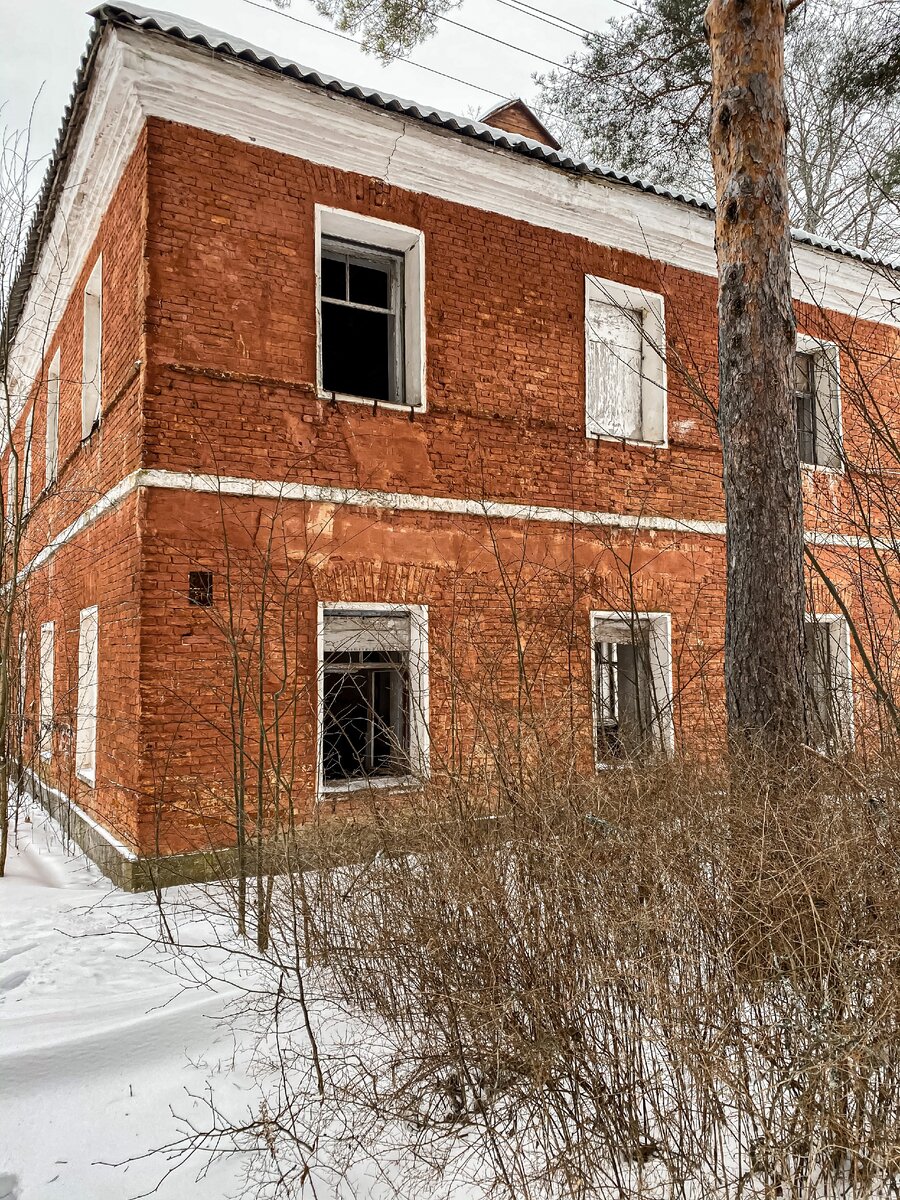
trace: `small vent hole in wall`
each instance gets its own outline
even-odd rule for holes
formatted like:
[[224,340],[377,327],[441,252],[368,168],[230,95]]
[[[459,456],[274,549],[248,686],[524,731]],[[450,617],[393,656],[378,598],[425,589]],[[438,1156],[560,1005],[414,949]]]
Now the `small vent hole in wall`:
[[209,571],[190,571],[189,576],[188,596],[190,606],[211,607],[213,603],[213,574]]

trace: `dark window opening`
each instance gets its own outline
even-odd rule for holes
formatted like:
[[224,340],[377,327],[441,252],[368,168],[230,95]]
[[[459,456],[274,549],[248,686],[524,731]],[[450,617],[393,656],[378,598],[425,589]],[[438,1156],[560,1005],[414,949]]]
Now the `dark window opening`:
[[814,355],[807,353],[796,353],[795,358],[795,395],[800,458],[802,462],[813,465],[817,464],[817,414],[815,360]]
[[807,703],[810,741],[818,749],[824,751],[834,749],[840,739],[841,727],[841,698],[838,683],[832,626],[831,622],[809,621],[805,627],[805,644]]
[[652,697],[652,679],[648,646],[624,641],[600,641],[595,644],[595,666],[597,693],[597,741],[599,757],[603,760],[638,757],[651,750],[654,727]]
[[211,607],[213,603],[213,573],[208,571],[190,571],[189,576],[188,598],[190,606]]
[[321,256],[321,327],[322,381],[325,392],[391,403],[403,403],[402,363],[403,359],[403,254],[376,250],[331,239],[323,240]]
[[345,652],[325,652],[323,668],[323,776],[326,783],[407,774],[409,770],[409,667],[407,651],[358,650]]

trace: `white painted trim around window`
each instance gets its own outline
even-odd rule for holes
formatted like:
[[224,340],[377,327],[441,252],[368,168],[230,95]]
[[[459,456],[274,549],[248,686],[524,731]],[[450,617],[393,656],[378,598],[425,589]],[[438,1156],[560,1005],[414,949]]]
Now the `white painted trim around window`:
[[[317,799],[322,800],[337,798],[350,793],[378,788],[408,790],[418,787],[430,774],[429,620],[427,605],[384,602],[319,602],[317,607],[316,742],[316,761]],[[378,613],[410,616],[409,674],[410,678],[410,759],[414,769],[408,776],[325,784],[323,776],[324,699],[322,682],[324,665],[324,628],[326,611],[346,613]]]
[[61,384],[60,376],[61,350],[57,349],[48,368],[46,409],[45,416],[45,488],[50,487],[57,478],[59,461],[58,448],[58,433]]
[[52,758],[53,748],[54,697],[55,677],[55,634],[54,623],[50,621],[42,624],[40,628],[39,655],[39,734],[40,758],[47,762]]
[[[665,304],[663,295],[590,275],[585,275],[585,428],[588,437],[645,446],[668,448]],[[640,313],[642,358],[641,367],[641,438],[621,438],[605,430],[591,414],[590,379],[589,369],[591,340],[590,305],[592,301],[612,305],[622,310]]]
[[[322,399],[351,402],[403,411],[425,412],[426,408],[425,256],[425,237],[421,230],[362,214],[316,205],[315,214],[316,323],[317,335],[317,392]],[[403,333],[402,364],[404,371],[404,403],[374,401],[369,398],[326,392],[323,384],[321,294],[321,245],[323,237],[334,237],[362,246],[403,253]]]
[[79,622],[77,700],[75,742],[75,765],[77,778],[93,787],[96,781],[96,761],[99,682],[99,624],[98,605],[93,605],[81,610]]
[[[796,333],[796,353],[809,354],[815,359],[815,376],[814,380],[817,412],[817,421],[823,408],[827,408],[840,452],[838,465],[801,462],[802,470],[839,475],[844,474],[843,443],[842,393],[839,344],[802,333]],[[825,368],[825,380],[822,376],[823,363]]]
[[24,426],[23,449],[24,464],[21,513],[23,518],[29,513],[32,505],[33,451],[33,439],[34,405],[28,411]]
[[840,688],[841,720],[840,734],[847,747],[852,748],[855,743],[855,710],[850,626],[845,617],[838,613],[815,613],[807,612],[804,616],[804,623],[826,624],[839,627],[833,641],[838,646],[840,653],[839,665],[842,669],[842,675],[835,681]]
[[95,262],[83,293],[83,330],[81,416],[81,438],[85,441],[102,418],[102,390],[103,304],[102,253]]
[[671,613],[665,612],[630,612],[591,610],[589,619],[592,739],[595,766],[597,770],[604,770],[616,764],[601,760],[597,736],[598,715],[597,710],[597,686],[595,652],[597,624],[603,622],[617,623],[625,626],[638,621],[650,626],[651,679],[655,704],[654,724],[662,752],[670,755],[674,750],[674,723],[673,678],[671,635],[672,631]]

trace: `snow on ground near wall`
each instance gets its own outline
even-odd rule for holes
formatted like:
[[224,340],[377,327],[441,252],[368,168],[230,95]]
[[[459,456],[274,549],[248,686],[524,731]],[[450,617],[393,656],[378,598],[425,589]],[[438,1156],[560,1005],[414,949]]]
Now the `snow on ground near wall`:
[[[0,1200],[124,1200],[153,1190],[160,1200],[220,1200],[241,1194],[244,1164],[237,1158],[182,1166],[166,1179],[167,1161],[156,1155],[121,1166],[102,1165],[133,1160],[175,1140],[184,1129],[178,1118],[203,1115],[203,1103],[192,1098],[211,1089],[218,1104],[238,1115],[257,1107],[258,1095],[248,1076],[250,1045],[237,1043],[226,1009],[240,998],[244,983],[239,958],[215,949],[200,951],[205,969],[222,982],[197,984],[187,966],[154,939],[159,927],[153,896],[131,896],[114,889],[83,856],[66,854],[53,823],[38,809],[33,809],[10,848],[6,878],[0,879]],[[191,940],[190,921],[180,921],[178,940]],[[182,901],[192,901],[191,888],[182,888]],[[196,889],[197,909],[202,907],[202,890]],[[196,1179],[202,1165],[210,1166],[204,1177]]]

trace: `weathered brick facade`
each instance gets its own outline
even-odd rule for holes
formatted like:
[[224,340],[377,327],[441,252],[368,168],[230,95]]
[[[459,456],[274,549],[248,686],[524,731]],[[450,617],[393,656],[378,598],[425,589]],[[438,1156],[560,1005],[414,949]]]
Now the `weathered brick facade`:
[[[33,729],[37,721],[36,632],[44,620],[56,622],[53,756],[34,768],[126,846],[146,854],[176,853],[234,840],[228,797],[234,774],[235,661],[253,709],[260,686],[269,734],[261,775],[289,777],[290,804],[302,816],[317,796],[317,604],[326,600],[427,605],[429,620],[431,766],[463,768],[520,721],[570,743],[585,771],[593,770],[589,614],[593,610],[671,613],[675,735],[678,747],[707,748],[721,737],[724,550],[720,454],[715,427],[716,287],[714,276],[606,245],[603,228],[591,239],[195,126],[148,115],[50,338],[28,404],[34,407],[32,489],[36,498],[43,482],[47,367],[61,351],[60,477],[31,509],[23,562],[29,561],[82,514],[100,509],[27,580],[31,654],[26,712]],[[410,412],[321,398],[317,388],[316,205],[372,216],[425,232],[426,408]],[[600,276],[665,296],[668,365],[668,446],[656,448],[586,437],[585,429],[585,275]],[[799,327],[853,347],[846,369],[847,395],[856,368],[891,412],[898,395],[897,329],[798,302]],[[100,625],[97,769],[93,787],[76,778],[72,761],[79,611],[97,603]],[[82,291],[100,252],[103,258],[102,424],[90,440],[81,440]],[[809,474],[809,529],[854,535],[852,485],[840,474]],[[216,604],[208,610],[188,604],[188,571],[211,570]],[[843,546],[820,550],[854,603]],[[872,439],[844,404],[844,442],[865,448]],[[276,710],[284,736],[277,771],[269,749]],[[478,507],[493,502],[539,509],[515,514]],[[525,163],[541,186],[557,167]],[[680,206],[659,198],[658,220]],[[256,772],[260,750],[250,745],[245,758]],[[242,733],[253,741],[260,721],[247,720]],[[831,612],[834,603],[818,589],[815,602]],[[326,490],[297,496],[297,484]]]

